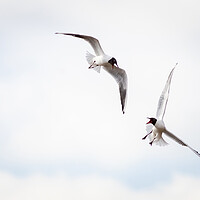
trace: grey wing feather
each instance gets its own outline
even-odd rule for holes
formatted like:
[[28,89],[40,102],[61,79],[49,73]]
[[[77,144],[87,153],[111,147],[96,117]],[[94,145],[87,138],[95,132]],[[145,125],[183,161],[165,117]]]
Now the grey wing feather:
[[189,148],[191,150],[197,155],[200,157],[200,153],[185,143],[180,139],[170,132],[166,130],[165,131],[164,133],[169,137],[176,141],[178,143]]
[[120,97],[121,101],[123,115],[125,113],[125,109],[127,97],[127,75],[125,71],[125,70],[122,69],[118,67],[111,68],[113,67],[109,65],[105,66],[107,67],[103,67],[104,69],[105,70],[112,75],[114,79],[115,79],[119,86]]
[[90,43],[90,44],[94,50],[96,55],[98,56],[101,55],[105,54],[102,48],[101,47],[101,46],[99,42],[96,38],[89,36],[77,34],[69,33],[55,33],[58,34],[68,35],[80,38],[85,40]]
[[171,71],[168,77],[168,79],[163,90],[159,100],[157,109],[156,118],[159,119],[163,119],[165,112],[168,100],[170,90],[170,86],[172,77],[175,67],[171,70]]
[[181,140],[173,134],[170,132],[166,130],[164,133],[169,137],[176,141],[178,143],[184,146],[189,146],[186,144]]

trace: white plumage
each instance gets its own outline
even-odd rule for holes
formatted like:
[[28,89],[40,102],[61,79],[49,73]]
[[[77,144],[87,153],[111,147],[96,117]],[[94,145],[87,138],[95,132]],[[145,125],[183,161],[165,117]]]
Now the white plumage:
[[77,34],[67,33],[57,33],[55,34],[60,34],[72,36],[80,38],[86,40],[92,47],[93,48],[96,55],[90,54],[92,53],[87,52],[86,56],[87,62],[88,62],[90,66],[89,68],[92,68],[99,73],[100,73],[101,67],[110,74],[111,74],[118,84],[119,85],[119,89],[121,102],[122,108],[122,112],[125,113],[125,109],[127,96],[127,76],[126,71],[118,67],[116,59],[110,56],[105,54],[99,42],[96,38],[89,36]]
[[[161,95],[159,99],[156,115],[156,118],[149,118],[150,120],[147,124],[146,131],[147,129],[147,134],[143,139],[146,139],[147,135],[150,141],[151,146],[154,143],[161,146],[164,146],[168,144],[163,138],[162,135],[164,133],[169,137],[174,140],[178,143],[189,148],[190,149],[197,155],[200,156],[200,154],[195,150],[191,147],[185,143],[173,134],[167,130],[163,120],[165,113],[168,100],[169,96],[171,81],[172,77],[175,67],[171,70],[166,83]],[[149,125],[152,124],[151,126]]]

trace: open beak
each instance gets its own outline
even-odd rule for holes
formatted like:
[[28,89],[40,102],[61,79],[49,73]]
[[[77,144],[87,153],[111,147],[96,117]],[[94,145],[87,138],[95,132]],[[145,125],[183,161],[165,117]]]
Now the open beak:
[[151,123],[151,119],[147,117],[147,119],[150,119],[149,122],[145,123],[147,124],[150,124]]

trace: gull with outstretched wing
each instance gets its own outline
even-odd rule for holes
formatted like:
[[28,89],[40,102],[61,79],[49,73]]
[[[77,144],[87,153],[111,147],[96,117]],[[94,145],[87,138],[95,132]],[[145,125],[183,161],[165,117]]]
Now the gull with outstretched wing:
[[[167,145],[167,142],[163,139],[162,134],[163,133],[164,133],[169,137],[174,140],[178,143],[189,148],[190,149],[197,155],[200,156],[200,154],[195,150],[173,134],[167,130],[163,120],[165,113],[168,100],[169,96],[171,81],[172,77],[175,67],[171,70],[166,83],[159,100],[156,114],[156,118],[150,117],[152,118],[148,118],[149,120],[149,122],[147,122],[147,129],[148,133],[141,139],[146,139],[147,135],[149,137],[150,141],[150,145],[152,145],[154,143],[158,145],[163,146]],[[151,127],[148,126],[151,125]]]
[[96,38],[89,36],[77,34],[69,33],[57,33],[55,34],[60,34],[72,36],[83,39],[89,43],[92,47],[96,55],[96,56],[88,52],[87,51],[86,58],[90,66],[89,65],[89,69],[93,68],[95,70],[100,73],[101,66],[103,69],[113,76],[117,83],[118,83],[119,87],[120,96],[122,109],[123,115],[125,112],[125,108],[127,96],[127,76],[126,71],[118,67],[117,62],[117,61],[115,58],[105,54],[99,42]]

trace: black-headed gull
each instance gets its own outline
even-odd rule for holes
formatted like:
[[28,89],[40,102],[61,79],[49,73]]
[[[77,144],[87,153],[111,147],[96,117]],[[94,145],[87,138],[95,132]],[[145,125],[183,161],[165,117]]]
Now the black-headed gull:
[[93,68],[95,70],[100,73],[101,66],[102,66],[104,70],[111,74],[118,84],[119,86],[120,96],[122,108],[123,115],[125,113],[125,109],[127,92],[127,76],[126,71],[118,67],[117,62],[117,60],[113,57],[106,55],[101,47],[100,43],[99,42],[96,38],[89,36],[77,34],[67,33],[57,33],[55,34],[60,34],[72,36],[80,38],[85,40],[90,43],[90,44],[94,50],[96,56],[95,56],[88,52],[87,51],[86,58],[90,66],[89,68]]
[[[170,90],[170,86],[172,77],[175,67],[171,70],[168,79],[163,90],[159,100],[157,109],[156,118],[150,117],[152,118],[148,118],[149,120],[149,122],[147,122],[147,130],[148,132],[146,136],[141,139],[146,139],[147,136],[149,136],[150,142],[149,144],[151,145],[154,143],[161,146],[164,146],[168,144],[163,138],[161,133],[165,133],[168,137],[170,137],[178,143],[189,148],[190,149],[196,154],[199,156],[200,156],[200,154],[195,150],[181,140],[173,134],[167,130],[163,120],[166,109],[167,104]],[[150,126],[149,128],[148,124],[152,124],[154,126]]]

